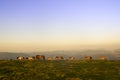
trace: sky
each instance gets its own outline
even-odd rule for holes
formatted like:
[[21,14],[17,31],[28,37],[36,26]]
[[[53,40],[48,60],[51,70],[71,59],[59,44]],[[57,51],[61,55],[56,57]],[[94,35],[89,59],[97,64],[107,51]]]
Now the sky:
[[103,48],[107,49],[120,48],[120,0],[0,0],[0,51],[24,51],[28,52],[33,51],[41,51],[60,50],[69,50],[90,49]]

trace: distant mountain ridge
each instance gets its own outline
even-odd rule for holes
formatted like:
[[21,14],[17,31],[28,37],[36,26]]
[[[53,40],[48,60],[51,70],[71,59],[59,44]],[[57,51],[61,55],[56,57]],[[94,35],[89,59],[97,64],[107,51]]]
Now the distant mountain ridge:
[[59,55],[62,56],[66,59],[70,57],[71,56],[73,56],[77,59],[84,59],[84,57],[88,55],[88,56],[92,56],[94,60],[95,59],[98,59],[99,56],[104,56],[109,60],[119,60],[120,58],[119,59],[120,54],[119,56],[120,52],[120,50],[114,50],[114,52],[109,51],[105,50],[83,50],[79,51],[53,51],[39,52],[24,53],[19,53],[15,52],[17,53],[7,52],[0,52],[0,59],[16,59],[16,57],[21,56],[28,57],[29,56],[44,55],[45,55],[46,59],[47,57],[51,57],[56,58],[54,57]]

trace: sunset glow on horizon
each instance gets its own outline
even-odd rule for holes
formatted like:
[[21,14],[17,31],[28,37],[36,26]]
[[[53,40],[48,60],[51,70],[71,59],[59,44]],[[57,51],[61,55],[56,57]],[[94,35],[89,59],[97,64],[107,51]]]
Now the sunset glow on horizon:
[[62,50],[71,50],[90,49],[99,49],[97,48],[111,49],[120,48],[120,0],[0,0],[0,51],[23,51],[27,52],[34,51],[41,51]]

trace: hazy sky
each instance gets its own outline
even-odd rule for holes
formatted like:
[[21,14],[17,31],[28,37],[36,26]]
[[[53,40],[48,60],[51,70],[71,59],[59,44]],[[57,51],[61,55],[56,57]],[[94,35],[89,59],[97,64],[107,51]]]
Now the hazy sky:
[[120,0],[0,0],[0,51],[37,51],[58,50],[78,50],[83,48],[87,49],[88,48],[120,48]]

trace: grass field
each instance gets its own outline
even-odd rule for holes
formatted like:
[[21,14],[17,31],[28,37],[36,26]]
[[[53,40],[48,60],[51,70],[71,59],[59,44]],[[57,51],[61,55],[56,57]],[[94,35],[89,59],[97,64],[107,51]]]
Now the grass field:
[[61,61],[29,61],[25,60],[21,61],[17,60],[0,60],[0,80],[120,80],[120,61],[99,61],[95,60],[91,61],[85,61],[79,60],[69,61],[65,60]]

